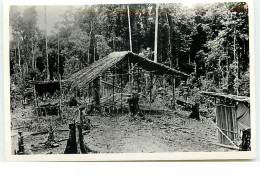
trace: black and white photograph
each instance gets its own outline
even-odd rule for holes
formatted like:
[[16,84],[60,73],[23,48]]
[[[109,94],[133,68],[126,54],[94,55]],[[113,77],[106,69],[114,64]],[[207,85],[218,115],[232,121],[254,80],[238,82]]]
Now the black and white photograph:
[[6,90],[7,108],[6,123],[6,154],[11,160],[62,160],[106,160],[130,160],[235,159],[251,159],[255,157],[255,137],[254,88],[254,61],[251,42],[253,34],[251,27],[253,19],[250,15],[251,1],[235,2],[198,2],[192,1],[176,2],[170,3],[125,3],[69,5],[18,5],[12,4],[7,6],[8,18],[8,51],[5,60],[5,80],[8,84]]

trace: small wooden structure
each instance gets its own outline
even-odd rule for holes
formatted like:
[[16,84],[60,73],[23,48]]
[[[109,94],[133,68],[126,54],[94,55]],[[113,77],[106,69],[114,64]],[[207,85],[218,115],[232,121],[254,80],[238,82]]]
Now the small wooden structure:
[[238,146],[237,141],[241,141],[242,139],[242,135],[241,135],[244,130],[250,130],[251,125],[250,124],[250,97],[232,95],[222,94],[224,93],[208,92],[201,92],[202,95],[207,95],[207,96],[215,98],[216,110],[216,121],[218,132],[218,139],[221,144]]
[[[49,111],[51,111],[55,113],[56,114],[63,115],[61,114],[62,100],[61,85],[61,81],[57,80],[44,81],[32,80],[28,82],[34,86],[35,107],[35,111],[37,116],[41,116],[43,113],[45,116],[49,114]],[[57,97],[56,97],[55,101],[49,102],[51,101],[44,102],[39,99],[40,96],[43,101],[43,98],[52,98],[46,95],[53,96],[56,94]]]
[[[126,86],[133,87],[139,94],[142,89],[140,80],[145,74],[147,78],[146,85],[149,85],[148,91],[149,93],[141,96],[149,100],[150,107],[144,109],[144,111],[149,110],[151,113],[151,108],[156,109],[151,106],[152,96],[152,88],[155,83],[160,76],[163,80],[167,74],[171,78],[178,77],[183,78],[187,78],[189,75],[178,70],[169,67],[160,63],[157,63],[153,61],[143,57],[130,51],[123,51],[121,52],[114,52],[86,67],[73,74],[65,80],[71,86],[70,90],[82,90],[82,92],[89,92],[88,95],[91,94],[90,85],[96,78],[100,78],[99,81],[100,96],[101,100],[101,108],[105,108],[110,105],[113,109],[117,108],[122,110],[129,106],[124,100],[125,95],[131,93],[126,91]],[[175,82],[172,83],[173,95],[174,97]],[[107,89],[106,91],[102,90],[105,86]],[[140,105],[140,109],[144,106]],[[110,100],[109,102],[103,100]],[[91,102],[90,99],[89,95],[89,102]]]

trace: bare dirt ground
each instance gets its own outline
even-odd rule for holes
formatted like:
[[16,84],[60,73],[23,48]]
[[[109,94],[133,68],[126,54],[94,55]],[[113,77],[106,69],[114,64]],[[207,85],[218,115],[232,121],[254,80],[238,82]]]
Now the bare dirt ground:
[[[201,121],[187,119],[189,112],[181,111],[177,111],[166,115],[146,115],[143,117],[139,117],[135,120],[130,119],[129,115],[118,115],[114,117],[108,116],[90,116],[89,118],[92,126],[90,132],[84,135],[84,141],[89,148],[100,153],[136,153],[187,152],[220,152],[235,151],[230,149],[223,148],[210,143],[217,142],[217,138],[216,127],[212,120],[212,119],[201,117]],[[30,109],[20,109],[16,108],[12,114],[12,129],[18,129],[24,132],[24,139],[26,154],[62,154],[65,150],[67,141],[65,140],[69,137],[68,124],[63,124],[54,119],[57,117],[48,117],[53,119],[52,123],[56,125],[55,138],[59,145],[59,147],[53,148],[47,148],[42,145],[47,138],[47,134],[30,135],[36,132],[46,131],[47,126],[50,122],[43,119],[47,117],[41,117],[41,120],[36,120]]]
[[147,115],[144,119],[139,118],[134,121],[129,121],[129,116],[107,117],[91,117],[91,120],[94,127],[89,134],[85,135],[85,141],[89,148],[102,153],[140,153],[169,152],[199,152],[228,151],[230,150],[209,143],[213,142],[217,142],[217,136],[215,126],[211,120],[204,118],[200,121],[188,119],[186,115],[174,114],[168,115],[161,115],[151,116]]

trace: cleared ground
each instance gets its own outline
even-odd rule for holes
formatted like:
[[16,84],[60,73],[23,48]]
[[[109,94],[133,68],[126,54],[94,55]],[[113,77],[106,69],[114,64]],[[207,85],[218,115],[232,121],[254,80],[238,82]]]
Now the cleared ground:
[[[183,111],[176,111],[176,112],[163,115],[146,115],[143,117],[138,117],[134,120],[127,115],[118,115],[114,117],[108,116],[89,116],[92,127],[89,133],[84,134],[84,141],[89,148],[100,153],[132,153],[175,152],[217,152],[232,151],[210,143],[217,141],[216,127],[212,120],[202,117],[200,121],[187,119],[189,112]],[[15,109],[12,115],[12,129],[18,129],[24,132],[24,139],[26,154],[61,154],[64,152],[69,134],[68,128],[68,124],[63,124],[64,122],[57,121],[55,116],[47,118],[42,116],[40,119],[35,119],[35,116],[31,113],[31,109]],[[47,138],[47,134],[41,134],[31,135],[45,130],[50,123],[58,127],[55,131],[55,138],[59,145],[59,147],[53,148],[47,148],[42,144]]]

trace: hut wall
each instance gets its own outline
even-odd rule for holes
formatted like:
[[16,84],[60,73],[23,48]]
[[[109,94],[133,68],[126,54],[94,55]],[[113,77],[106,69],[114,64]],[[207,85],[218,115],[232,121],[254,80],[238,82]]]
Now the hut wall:
[[216,121],[217,125],[219,128],[225,135],[224,135],[220,132],[218,132],[218,138],[220,143],[223,144],[229,145],[230,143],[230,141],[225,137],[227,136],[233,141],[237,139],[238,137],[238,122],[236,116],[236,110],[235,106],[231,106],[219,104],[216,108]]

